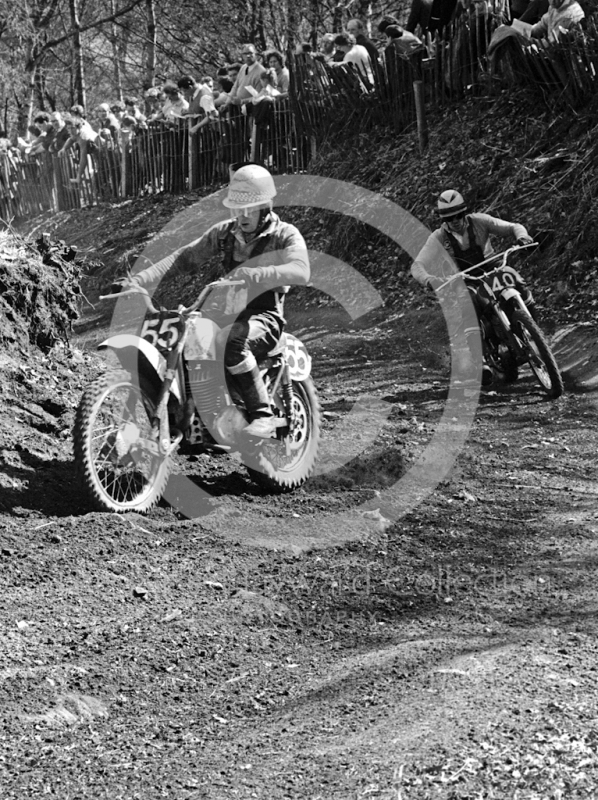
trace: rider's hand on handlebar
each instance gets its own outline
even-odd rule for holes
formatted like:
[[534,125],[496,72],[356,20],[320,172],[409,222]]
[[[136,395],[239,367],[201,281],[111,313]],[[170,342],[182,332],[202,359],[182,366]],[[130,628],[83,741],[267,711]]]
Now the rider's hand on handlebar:
[[117,294],[127,290],[139,288],[140,285],[136,279],[129,273],[128,274],[113,281],[110,290],[111,294]]
[[520,245],[528,245],[534,243],[534,239],[532,237],[528,236],[522,236],[517,239],[517,244]]
[[432,291],[436,291],[439,287],[443,285],[444,280],[438,277],[434,276],[429,276],[426,281],[426,287]]
[[243,280],[248,284],[258,283],[264,278],[264,272],[262,268],[258,267],[246,267],[240,266],[229,276],[231,280]]

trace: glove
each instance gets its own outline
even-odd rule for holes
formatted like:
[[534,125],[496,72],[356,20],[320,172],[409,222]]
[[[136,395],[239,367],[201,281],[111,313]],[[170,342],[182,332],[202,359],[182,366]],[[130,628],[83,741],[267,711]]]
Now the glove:
[[436,291],[439,287],[443,285],[444,280],[438,277],[434,276],[429,276],[426,281],[426,287],[432,291]]
[[123,291],[129,289],[135,288],[139,288],[140,284],[134,277],[129,274],[120,278],[114,280],[110,288],[110,294],[118,294]]
[[517,239],[517,244],[520,245],[525,245],[532,244],[534,241],[532,237],[528,236],[522,236]]
[[248,284],[258,284],[264,277],[264,269],[260,267],[239,267],[229,276],[233,280],[243,280]]

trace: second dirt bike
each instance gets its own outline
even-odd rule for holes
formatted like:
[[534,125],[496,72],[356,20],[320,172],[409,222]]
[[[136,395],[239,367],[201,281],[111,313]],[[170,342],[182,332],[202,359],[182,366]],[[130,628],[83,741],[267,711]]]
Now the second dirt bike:
[[558,398],[564,391],[563,379],[555,358],[544,334],[529,310],[518,287],[517,274],[508,264],[509,256],[519,251],[537,247],[536,243],[528,245],[516,245],[467,269],[450,279],[447,283],[459,277],[475,289],[482,312],[480,321],[483,328],[483,352],[486,363],[497,371],[503,373],[507,381],[512,382],[518,379],[520,365],[528,363],[541,388],[552,398]]
[[284,333],[278,345],[259,364],[270,398],[276,425],[272,439],[251,439],[243,430],[248,421],[240,396],[235,392],[234,379],[226,376],[222,360],[226,332],[218,323],[222,310],[229,313],[236,293],[243,291],[244,281],[218,281],[207,285],[192,306],[174,311],[154,308],[147,292],[139,287],[111,297],[141,294],[148,310],[138,335],[117,333],[99,346],[114,353],[122,368],[102,376],[85,391],[77,411],[74,432],[74,458],[90,503],[95,509],[119,512],[149,510],[162,496],[168,479],[172,458],[179,447],[194,452],[239,451],[252,479],[269,489],[290,490],[304,483],[314,470],[320,437],[320,406],[311,376],[311,360],[301,340]]

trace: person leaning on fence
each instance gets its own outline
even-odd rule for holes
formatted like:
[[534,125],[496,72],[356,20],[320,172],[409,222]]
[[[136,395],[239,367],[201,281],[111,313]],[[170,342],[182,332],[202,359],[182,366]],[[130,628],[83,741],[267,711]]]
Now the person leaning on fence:
[[290,82],[290,75],[289,71],[284,65],[284,59],[281,53],[276,50],[272,50],[265,54],[265,63],[269,69],[274,69],[276,76],[276,88],[278,92],[278,99],[283,99],[288,97]]
[[511,26],[501,25],[494,32],[488,46],[488,54],[492,69],[500,73],[501,65],[501,60],[511,52],[513,48],[527,50],[535,46],[532,39],[539,39],[548,44],[558,42],[568,31],[572,31],[579,27],[585,16],[580,4],[574,0],[549,0],[549,9],[535,25],[522,26],[515,23]]
[[226,67],[228,76],[232,82],[233,86],[243,65],[239,62],[235,62],[230,64]]
[[418,51],[423,50],[423,43],[418,37],[411,33],[396,25],[386,26],[385,33],[387,39],[387,43],[385,49],[385,58],[388,59],[394,53],[401,56],[407,57]]
[[[120,127],[120,122],[113,113],[108,103],[101,103],[95,110],[98,122],[98,131],[104,140],[117,143],[119,139]],[[109,136],[105,135],[108,131]]]
[[182,92],[189,105],[183,116],[195,118],[202,116],[202,108],[200,102],[202,98],[207,95],[211,95],[211,90],[204,84],[199,84],[191,75],[186,75],[177,80],[177,85]]
[[320,41],[319,51],[316,57],[328,64],[342,61],[344,57],[344,53],[336,48],[335,43],[336,34],[330,33],[324,33]]
[[204,94],[200,99],[200,113],[201,119],[188,130],[192,135],[211,122],[216,122],[219,117],[219,111],[215,108],[214,99],[211,93],[209,94]]
[[256,93],[260,91],[261,87],[261,75],[264,69],[262,64],[259,63],[255,46],[251,44],[246,44],[242,46],[242,55],[245,62],[240,69],[237,76],[230,94],[230,104],[237,106],[244,106],[250,103],[254,94],[247,87],[251,87]]
[[335,37],[335,44],[344,54],[342,63],[353,63],[361,75],[368,80],[373,87],[374,79],[371,61],[368,52],[364,47],[356,44],[354,35],[345,33],[339,34]]
[[57,155],[64,156],[68,150],[76,144],[80,146],[82,141],[95,143],[98,135],[91,125],[85,118],[82,106],[76,105],[71,107],[70,113],[65,116],[65,122],[69,136],[62,146],[57,152]]
[[146,123],[155,122],[160,114],[163,101],[163,96],[161,88],[153,86],[147,89],[144,96],[147,114],[146,115]]
[[164,102],[161,108],[154,117],[154,120],[167,123],[173,123],[183,118],[188,109],[189,105],[186,99],[184,98],[180,89],[174,82],[166,82],[162,88],[162,91],[165,96]]
[[91,174],[92,170],[89,160],[89,156],[96,151],[99,135],[86,120],[76,116],[71,116],[67,121],[67,125],[69,129],[70,137],[64,147],[58,154],[63,155],[68,147],[70,142],[77,145],[79,153],[76,177],[71,178],[71,182],[79,184],[86,170]]
[[56,111],[50,114],[50,120],[51,130],[47,132],[44,144],[50,154],[55,155],[65,144],[69,137],[69,131],[63,116],[60,112]]
[[233,82],[228,77],[226,69],[224,67],[224,74],[219,74],[216,81],[216,87],[214,103],[215,107],[218,109],[229,104],[230,92],[232,90]]
[[132,116],[135,118],[137,125],[142,126],[146,123],[146,117],[140,109],[139,106],[139,100],[133,96],[125,96],[123,101],[125,106],[126,111],[125,116]]
[[375,66],[379,58],[379,53],[377,48],[373,41],[366,36],[366,30],[364,24],[360,19],[355,18],[348,21],[346,28],[347,32],[355,37],[356,44],[365,48],[370,56],[371,63]]
[[553,43],[558,41],[563,33],[578,28],[585,15],[581,5],[575,0],[549,0],[549,9],[542,17],[539,22],[532,26],[530,33],[532,38],[545,40]]

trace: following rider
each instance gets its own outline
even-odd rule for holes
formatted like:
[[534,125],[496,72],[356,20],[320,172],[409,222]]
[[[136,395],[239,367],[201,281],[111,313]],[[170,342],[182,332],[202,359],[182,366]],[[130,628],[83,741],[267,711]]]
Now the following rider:
[[[487,259],[495,253],[489,235],[494,234],[502,238],[510,238],[518,244],[531,244],[533,240],[523,225],[502,220],[483,213],[467,213],[467,206],[461,194],[450,188],[440,194],[437,204],[438,213],[442,221],[441,226],[432,232],[411,266],[411,274],[420,284],[437,291],[455,271],[451,260],[441,256],[447,252],[451,257],[460,272]],[[524,281],[517,271],[509,267],[514,282],[533,317],[537,317],[535,302]],[[473,283],[467,284],[479,322],[483,309]],[[485,384],[492,381],[492,370],[484,364],[482,379]],[[480,336],[480,326],[465,330],[466,336]]]
[[[276,192],[273,178],[267,169],[256,164],[243,164],[233,174],[223,204],[231,210],[233,219],[216,224],[197,240],[154,265],[123,281],[123,286],[157,284],[173,266],[185,271],[199,270],[209,258],[220,253],[223,257],[223,264],[228,280],[243,279],[248,286],[248,303],[232,325],[225,346],[224,361],[227,371],[232,375],[243,399],[249,420],[244,430],[248,435],[263,438],[272,436],[275,429],[273,412],[269,402],[268,393],[258,367],[258,361],[277,345],[284,328],[284,296],[291,284],[306,285],[311,277],[307,248],[302,235],[296,227],[281,220],[271,209]],[[259,261],[259,266],[242,266],[250,259]]]

